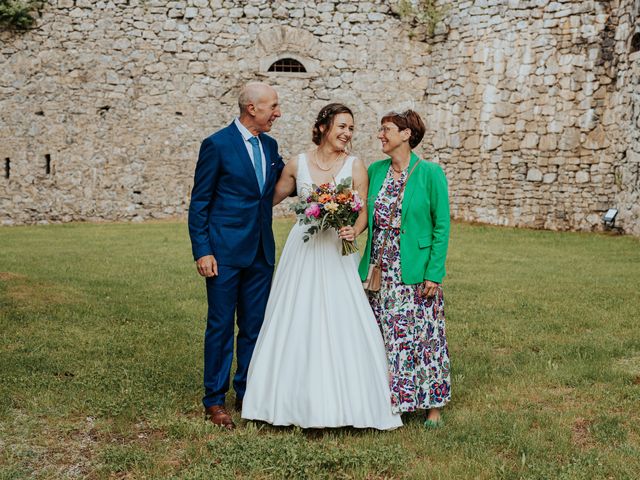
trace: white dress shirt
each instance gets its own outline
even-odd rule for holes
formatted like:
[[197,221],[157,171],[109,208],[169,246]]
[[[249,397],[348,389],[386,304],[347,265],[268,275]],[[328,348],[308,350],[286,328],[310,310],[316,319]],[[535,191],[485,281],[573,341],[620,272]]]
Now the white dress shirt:
[[[244,140],[244,143],[248,153],[251,160],[254,165],[254,171],[255,169],[255,160],[253,157],[253,149],[249,139],[254,136],[240,121],[236,116],[234,122],[236,126],[240,132]],[[262,166],[263,178],[267,179],[266,178],[266,159],[262,145],[259,137],[257,137],[262,159]]]

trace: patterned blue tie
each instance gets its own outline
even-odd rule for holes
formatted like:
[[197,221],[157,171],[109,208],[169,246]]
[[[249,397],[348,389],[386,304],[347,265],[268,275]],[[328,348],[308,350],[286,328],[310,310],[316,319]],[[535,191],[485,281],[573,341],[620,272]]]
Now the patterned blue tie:
[[260,190],[262,192],[264,184],[264,178],[262,166],[262,158],[260,150],[258,137],[253,136],[249,138],[249,142],[251,143],[253,156],[254,166],[255,171]]

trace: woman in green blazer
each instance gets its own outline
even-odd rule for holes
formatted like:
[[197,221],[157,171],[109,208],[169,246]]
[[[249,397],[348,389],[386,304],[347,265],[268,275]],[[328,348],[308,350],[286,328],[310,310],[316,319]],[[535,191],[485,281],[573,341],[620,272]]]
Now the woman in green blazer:
[[[379,291],[369,291],[369,300],[383,334],[385,341],[391,376],[392,407],[395,412],[409,412],[418,409],[427,409],[426,427],[441,426],[440,410],[450,399],[450,367],[445,330],[444,304],[441,283],[444,276],[450,223],[447,184],[443,171],[439,165],[419,159],[412,151],[421,141],[425,132],[424,122],[416,112],[408,110],[402,113],[389,113],[382,118],[378,136],[382,143],[382,150],[389,158],[375,162],[369,167],[368,214],[368,235],[367,244],[359,269],[362,280],[366,279],[370,264],[381,264],[381,285]],[[342,232],[346,238],[362,232]]]

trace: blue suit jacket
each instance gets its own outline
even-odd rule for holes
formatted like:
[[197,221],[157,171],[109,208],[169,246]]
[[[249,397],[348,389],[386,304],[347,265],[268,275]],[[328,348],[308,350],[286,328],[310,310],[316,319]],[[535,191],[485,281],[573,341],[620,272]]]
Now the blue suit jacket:
[[202,143],[196,168],[189,210],[188,222],[194,260],[206,255],[215,255],[218,264],[242,268],[251,265],[261,241],[268,264],[275,265],[275,245],[272,229],[272,201],[275,185],[284,167],[282,159],[278,152],[277,141],[265,134],[259,134],[265,156],[266,171],[264,189],[260,192],[254,168],[238,128],[232,124],[206,138]]

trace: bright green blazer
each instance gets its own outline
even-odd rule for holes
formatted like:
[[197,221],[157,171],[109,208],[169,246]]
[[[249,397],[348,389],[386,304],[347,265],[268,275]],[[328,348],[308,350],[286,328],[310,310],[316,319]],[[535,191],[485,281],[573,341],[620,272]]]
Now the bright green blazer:
[[[416,284],[428,280],[440,284],[445,275],[445,261],[447,252],[450,226],[448,191],[446,177],[441,167],[435,163],[422,160],[412,151],[408,172],[411,171],[416,162],[420,162],[407,182],[402,202],[400,244],[401,276],[403,284]],[[376,198],[383,184],[391,164],[391,158],[374,162],[368,169],[369,187],[367,203],[368,209],[368,235],[366,248],[359,266],[359,271],[362,281],[366,278],[370,262],[374,211]]]

